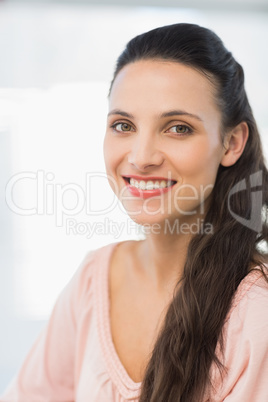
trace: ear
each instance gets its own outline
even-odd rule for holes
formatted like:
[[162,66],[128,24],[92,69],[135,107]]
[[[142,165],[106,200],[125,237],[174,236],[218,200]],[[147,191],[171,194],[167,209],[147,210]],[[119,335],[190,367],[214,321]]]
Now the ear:
[[248,138],[249,132],[248,126],[246,122],[242,122],[238,125],[227,134],[224,143],[225,152],[221,160],[221,165],[226,167],[234,165],[243,153],[246,143]]

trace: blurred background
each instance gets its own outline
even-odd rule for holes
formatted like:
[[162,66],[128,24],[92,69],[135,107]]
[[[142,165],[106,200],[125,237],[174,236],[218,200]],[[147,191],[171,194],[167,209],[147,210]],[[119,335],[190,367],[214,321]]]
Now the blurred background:
[[107,109],[107,94],[116,59],[128,40],[138,34],[158,26],[180,22],[193,22],[212,29],[218,34],[244,68],[248,95],[262,136],[266,155],[268,151],[268,57],[267,53],[268,31],[268,0],[131,0],[7,1],[0,1],[0,229],[0,394],[21,364],[34,339],[44,326],[59,292],[69,280],[88,251],[109,243],[129,238],[142,238],[141,233],[116,202],[105,178],[102,151]]

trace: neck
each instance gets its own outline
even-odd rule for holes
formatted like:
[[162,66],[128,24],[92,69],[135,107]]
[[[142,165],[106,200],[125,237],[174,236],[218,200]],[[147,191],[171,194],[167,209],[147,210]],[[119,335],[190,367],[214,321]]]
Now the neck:
[[145,278],[155,290],[158,293],[173,292],[176,284],[182,277],[187,253],[188,246],[192,236],[189,234],[176,234],[162,231],[162,233],[155,234],[151,232],[144,241],[140,242],[139,248],[137,256],[140,262],[139,264],[142,268]]

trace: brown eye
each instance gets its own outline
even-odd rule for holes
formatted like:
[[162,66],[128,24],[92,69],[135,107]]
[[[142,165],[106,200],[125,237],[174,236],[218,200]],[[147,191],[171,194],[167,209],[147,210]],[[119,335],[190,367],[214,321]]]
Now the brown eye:
[[190,134],[194,131],[192,129],[185,125],[183,125],[179,124],[179,125],[172,126],[168,131],[172,133],[178,134],[182,134],[182,135],[186,134]]
[[121,130],[124,131],[130,131],[131,130],[131,126],[130,125],[126,123],[122,123],[121,126]]
[[130,124],[126,123],[116,123],[116,124],[112,126],[116,131],[123,132],[127,132],[132,131],[132,126]]
[[183,134],[187,132],[188,132],[188,128],[186,126],[180,125],[175,126],[176,128],[176,132],[179,133],[183,133]]

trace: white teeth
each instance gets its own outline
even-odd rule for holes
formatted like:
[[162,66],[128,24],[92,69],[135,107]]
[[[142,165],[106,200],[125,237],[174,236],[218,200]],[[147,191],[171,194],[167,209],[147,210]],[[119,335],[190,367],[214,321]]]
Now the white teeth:
[[155,181],[155,182],[150,180],[146,182],[145,180],[138,181],[132,178],[130,178],[130,184],[135,187],[142,190],[151,190],[155,189],[164,188],[168,187],[172,185],[172,181],[167,181],[163,180],[159,181]]
[[154,183],[152,181],[148,181],[146,184],[146,190],[152,190],[154,187]]
[[143,181],[140,181],[139,186],[142,190],[145,190],[146,189],[146,185],[145,181],[141,180]]

